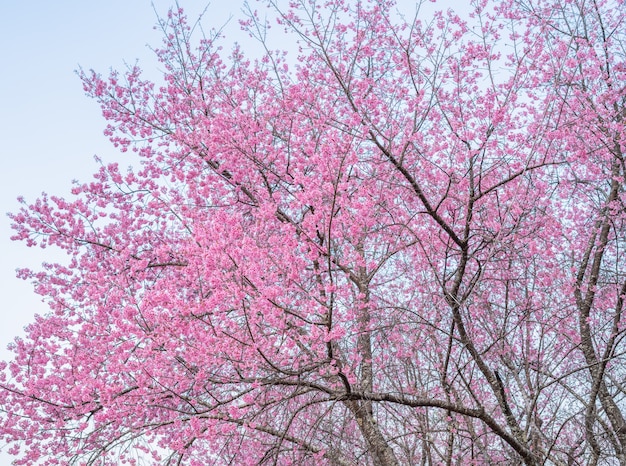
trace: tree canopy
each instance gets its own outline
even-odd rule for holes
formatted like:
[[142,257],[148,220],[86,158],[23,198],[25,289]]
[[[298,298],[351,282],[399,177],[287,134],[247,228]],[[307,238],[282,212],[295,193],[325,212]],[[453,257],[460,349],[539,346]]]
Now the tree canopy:
[[[165,40],[156,52],[163,72],[159,83],[145,78],[137,66],[105,76],[91,71],[80,72],[85,91],[98,101],[108,122],[106,133],[121,151],[135,151],[141,163],[127,170],[103,163],[91,182],[75,185],[71,199],[45,195],[12,215],[16,240],[66,250],[69,262],[20,272],[49,303],[50,312],[36,319],[13,345],[15,357],[0,371],[0,434],[20,456],[15,464],[277,464],[311,465],[482,464],[571,465],[626,464],[626,393],[624,300],[626,296],[626,126],[626,6],[622,0],[474,0],[467,15],[450,10],[431,14],[424,3],[402,16],[392,0],[265,1],[269,9],[243,17],[242,24],[265,50],[262,59],[248,59],[243,49],[220,49],[220,34],[209,34],[177,8],[159,22]],[[295,54],[272,50],[267,39],[278,34],[298,48]]]

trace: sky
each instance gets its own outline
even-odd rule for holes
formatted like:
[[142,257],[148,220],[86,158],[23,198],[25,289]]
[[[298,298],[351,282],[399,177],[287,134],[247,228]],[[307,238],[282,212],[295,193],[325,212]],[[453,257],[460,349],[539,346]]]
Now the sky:
[[[116,151],[103,134],[105,123],[97,103],[85,95],[75,70],[79,68],[92,69],[106,74],[110,68],[124,69],[124,62],[134,64],[136,58],[147,75],[158,76],[158,66],[147,44],[159,46],[160,34],[153,29],[157,19],[155,11],[164,16],[173,0],[141,0],[118,0],[96,1],[74,0],[0,0],[0,175],[0,296],[0,360],[11,359],[6,347],[16,336],[24,335],[24,327],[33,320],[34,313],[44,314],[47,309],[32,289],[32,285],[15,277],[15,269],[23,267],[38,268],[43,261],[53,262],[61,256],[51,249],[27,248],[24,244],[11,241],[10,219],[4,213],[15,212],[19,207],[17,196],[24,196],[27,201],[34,201],[41,192],[68,196],[72,180],[88,181],[97,169],[94,154],[106,160],[117,160],[124,166],[123,155]],[[224,32],[230,40],[247,41],[236,20],[240,15],[244,0],[214,0],[207,8],[203,21],[204,28],[223,26],[233,15]],[[204,0],[179,0],[179,4],[194,19],[209,3]],[[4,445],[0,443],[0,465],[11,464]]]

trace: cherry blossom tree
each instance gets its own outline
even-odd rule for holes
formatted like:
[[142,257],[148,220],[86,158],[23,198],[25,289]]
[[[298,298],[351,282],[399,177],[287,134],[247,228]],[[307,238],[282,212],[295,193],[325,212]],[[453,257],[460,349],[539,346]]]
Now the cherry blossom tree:
[[[254,11],[241,22],[266,52],[253,62],[238,48],[223,52],[218,34],[206,35],[178,9],[160,21],[165,43],[156,52],[163,69],[162,83],[145,80],[137,66],[105,76],[82,71],[84,90],[101,104],[111,141],[123,151],[136,151],[141,163],[127,170],[103,162],[93,181],[75,186],[71,200],[46,195],[12,215],[18,241],[66,250],[69,262],[20,272],[50,304],[50,313],[38,317],[12,346],[16,357],[0,373],[1,434],[21,457],[15,464],[292,464],[296,465],[495,464],[557,465],[626,464],[626,393],[624,300],[626,296],[625,118],[626,114],[626,9],[622,1],[566,0],[474,1],[467,19],[452,11],[430,14],[426,4],[403,16],[392,1],[268,1],[275,18],[266,23]],[[295,56],[271,49],[267,38],[284,30],[286,39],[300,47]]]

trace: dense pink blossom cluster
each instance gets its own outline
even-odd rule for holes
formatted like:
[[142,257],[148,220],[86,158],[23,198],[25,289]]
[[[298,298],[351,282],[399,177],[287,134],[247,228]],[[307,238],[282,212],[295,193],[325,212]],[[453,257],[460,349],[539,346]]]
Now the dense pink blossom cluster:
[[[391,0],[270,1],[284,36],[300,46],[297,56],[269,51],[258,61],[247,60],[243,50],[221,51],[218,37],[204,36],[177,9],[161,20],[165,43],[157,52],[163,71],[162,83],[146,81],[137,67],[105,77],[91,71],[81,74],[86,92],[98,101],[109,124],[105,132],[122,151],[136,151],[141,163],[126,171],[104,162],[92,182],[76,185],[71,199],[44,196],[12,216],[18,241],[66,250],[70,261],[21,273],[50,304],[50,312],[29,325],[26,338],[14,342],[15,358],[0,371],[0,435],[21,455],[15,464],[267,464],[294,465],[499,464],[554,465],[626,464],[626,392],[624,300],[626,296],[626,128],[626,7],[622,0],[537,0],[473,1],[467,19],[450,11],[428,15],[420,3],[415,16],[400,16]],[[241,22],[263,45],[270,28],[257,15]]]

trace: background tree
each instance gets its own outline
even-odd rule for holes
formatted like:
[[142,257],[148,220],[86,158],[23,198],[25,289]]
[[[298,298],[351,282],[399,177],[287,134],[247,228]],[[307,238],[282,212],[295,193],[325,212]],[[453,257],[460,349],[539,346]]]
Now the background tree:
[[27,339],[14,342],[15,357],[0,377],[4,438],[25,450],[23,464],[46,460],[47,464],[149,462],[188,464],[625,464],[623,302],[626,291],[624,247],[624,5],[619,2],[475,2],[467,22],[451,11],[426,17],[420,5],[412,19],[404,19],[391,1],[352,2],[269,2],[279,23],[300,44],[297,59],[271,50],[266,41],[269,27],[253,13],[243,24],[266,48],[262,59],[252,62],[238,48],[225,56],[216,36],[206,36],[177,9],[161,21],[165,45],[156,52],[164,68],[162,84],[143,80],[137,66],[105,78],[94,72],[81,73],[86,91],[100,102],[114,144],[138,152],[142,166],[122,172],[116,164],[102,166],[92,182],[76,186],[71,200],[45,196],[13,215],[18,240],[66,249],[70,263],[46,265],[43,272],[22,271],[48,300],[52,311],[29,326]]

